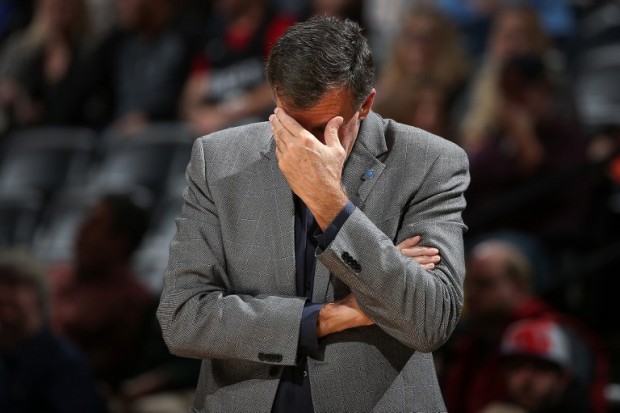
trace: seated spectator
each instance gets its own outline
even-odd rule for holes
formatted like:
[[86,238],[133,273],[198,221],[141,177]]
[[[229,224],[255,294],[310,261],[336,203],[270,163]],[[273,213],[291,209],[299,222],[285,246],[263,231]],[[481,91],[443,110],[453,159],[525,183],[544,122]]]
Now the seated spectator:
[[401,122],[412,125],[452,141],[454,137],[454,131],[452,128],[450,115],[452,98],[447,90],[438,85],[431,82],[427,82],[416,87],[416,91],[409,96],[412,100],[406,103],[410,107],[408,117],[404,118]]
[[101,114],[96,109],[96,104],[91,100],[92,82],[89,66],[90,53],[94,44],[93,39],[90,35],[89,13],[83,0],[38,0],[33,21],[25,30],[16,34],[10,38],[0,54],[0,106],[4,120],[0,130],[6,131],[13,126],[52,125],[75,125],[95,122]]
[[[466,223],[471,224],[474,231],[508,228],[530,232],[546,242],[553,249],[571,242],[581,235],[585,213],[588,205],[589,193],[586,179],[578,176],[562,180],[560,175],[586,162],[586,141],[577,126],[560,116],[553,103],[554,89],[542,60],[534,55],[522,55],[510,58],[501,67],[498,80],[500,99],[494,108],[497,115],[493,127],[474,135],[468,135],[462,145],[469,154],[472,183],[468,192],[469,209],[466,214]],[[527,191],[516,202],[510,197],[511,191]]]
[[265,79],[264,70],[264,61],[273,43],[293,22],[291,18],[278,14],[270,8],[268,0],[216,0],[211,18],[207,25],[205,45],[202,51],[194,60],[191,74],[186,84],[182,101],[182,114],[193,126],[197,133],[205,134],[228,126],[266,119],[274,104],[271,90]]
[[434,112],[435,119],[429,127],[435,132],[448,132],[446,125],[451,101],[462,86],[467,76],[468,66],[455,27],[443,16],[432,9],[418,8],[404,17],[401,30],[393,43],[392,51],[380,74],[377,87],[378,91],[375,107],[377,113],[400,122],[428,129],[428,120],[423,120],[420,125],[421,112],[430,105]]
[[589,393],[589,406],[592,412],[606,412],[603,390],[607,377],[607,359],[598,338],[579,322],[557,311],[531,292],[532,261],[518,247],[503,240],[489,239],[476,245],[467,257],[467,276],[465,280],[465,313],[459,328],[446,346],[442,384],[447,408],[452,413],[477,413],[492,402],[505,400],[506,395],[502,380],[502,367],[500,347],[501,339],[506,327],[515,321],[529,319],[554,321],[569,332],[573,351],[573,375]]
[[42,270],[33,261],[33,257],[23,251],[15,250],[7,250],[0,253],[0,411],[4,413],[37,413],[46,412],[69,413],[94,413],[104,411],[102,401],[96,391],[94,378],[86,361],[72,344],[54,335],[48,327],[48,314],[49,300],[46,280]]
[[118,27],[104,42],[99,54],[100,63],[98,72],[104,84],[108,85],[113,113],[113,127],[118,131],[129,135],[137,131],[151,121],[169,121],[178,119],[178,108],[181,91],[189,69],[189,50],[188,41],[173,24],[179,2],[172,0],[115,0],[118,22]]
[[75,262],[72,266],[53,268],[50,274],[53,298],[52,324],[56,332],[70,339],[84,351],[94,367],[98,378],[114,386],[133,371],[135,359],[143,323],[153,297],[147,288],[135,278],[130,266],[130,260],[147,228],[148,218],[144,209],[136,205],[128,195],[108,195],[95,205],[82,223],[77,236]]
[[497,128],[497,124],[500,122],[501,94],[499,78],[501,68],[507,60],[518,55],[530,55],[544,58],[550,50],[550,42],[543,30],[536,14],[530,7],[520,5],[501,9],[494,17],[492,29],[487,42],[487,46],[480,65],[475,71],[476,75],[472,82],[468,95],[461,104],[465,108],[460,121],[460,142],[466,147]]
[[506,389],[506,404],[494,404],[484,409],[483,413],[497,413],[501,407],[512,406],[524,412],[549,413],[584,413],[589,412],[586,392],[574,378],[572,372],[573,363],[569,338],[560,326],[553,322],[545,320],[523,320],[510,326],[503,335],[501,346],[501,353],[504,372],[503,377]]

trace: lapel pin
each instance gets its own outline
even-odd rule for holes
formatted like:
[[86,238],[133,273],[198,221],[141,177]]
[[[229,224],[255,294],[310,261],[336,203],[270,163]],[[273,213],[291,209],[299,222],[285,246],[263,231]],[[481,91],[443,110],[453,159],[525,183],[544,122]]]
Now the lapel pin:
[[375,173],[373,169],[366,169],[362,175],[361,180],[364,181],[368,180],[374,177]]

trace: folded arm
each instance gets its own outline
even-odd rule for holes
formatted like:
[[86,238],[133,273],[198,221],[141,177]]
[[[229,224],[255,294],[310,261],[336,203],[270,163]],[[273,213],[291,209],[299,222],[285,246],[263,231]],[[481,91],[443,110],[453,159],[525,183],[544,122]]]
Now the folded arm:
[[350,287],[361,310],[375,323],[390,335],[414,349],[421,351],[432,351],[439,347],[449,336],[457,323],[463,303],[462,288],[465,273],[462,235],[465,229],[460,215],[466,204],[463,195],[469,181],[467,159],[462,151],[454,149],[452,153],[441,154],[430,167],[423,184],[403,213],[403,222],[398,234],[399,240],[419,234],[426,244],[441,250],[441,261],[430,271],[414,261],[404,257],[390,239],[377,228],[360,210],[356,210],[342,227],[334,241],[317,257],[337,277]]

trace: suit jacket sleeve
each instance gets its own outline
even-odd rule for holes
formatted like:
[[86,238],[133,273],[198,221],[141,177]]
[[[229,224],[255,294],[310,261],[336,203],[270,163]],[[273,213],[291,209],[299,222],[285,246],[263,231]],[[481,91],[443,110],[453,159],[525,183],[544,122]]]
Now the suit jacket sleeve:
[[387,237],[359,208],[350,216],[327,249],[319,254],[318,258],[338,278],[350,287],[357,299],[361,309],[383,330],[406,345],[418,351],[429,352],[438,348],[451,334],[459,318],[463,302],[463,282],[465,274],[463,242],[462,237],[466,228],[462,221],[461,214],[466,204],[463,194],[469,183],[468,163],[466,155],[459,147],[449,144],[427,154],[423,183],[407,204],[402,212],[402,224],[399,228],[396,243],[415,235],[421,235],[423,245],[433,246],[439,249],[442,261],[431,271],[426,270],[414,261],[403,256],[394,245],[394,241]]
[[194,145],[191,159],[186,175],[188,186],[184,195],[185,200],[181,215],[177,220],[177,232],[171,243],[169,265],[165,276],[163,292],[157,314],[162,328],[163,336],[171,352],[181,356],[197,358],[238,359],[273,364],[294,365],[296,361],[301,317],[305,298],[265,295],[257,296],[234,294],[226,269],[226,261],[217,209],[209,190],[203,140],[199,138]]

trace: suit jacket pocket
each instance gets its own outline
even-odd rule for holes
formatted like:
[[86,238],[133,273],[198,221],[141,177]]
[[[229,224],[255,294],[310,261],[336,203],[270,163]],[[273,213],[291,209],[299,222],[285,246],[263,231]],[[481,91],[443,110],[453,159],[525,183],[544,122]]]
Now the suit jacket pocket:
[[224,387],[232,385],[252,379],[265,379],[274,378],[270,376],[270,366],[267,364],[241,360],[227,359],[225,360],[212,360],[212,367],[214,377],[218,383],[218,387]]

